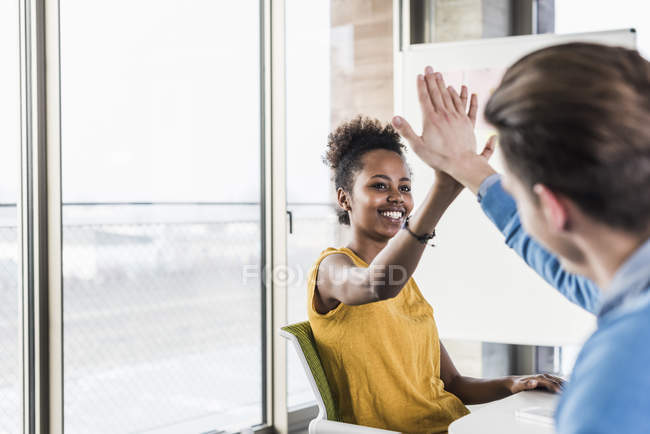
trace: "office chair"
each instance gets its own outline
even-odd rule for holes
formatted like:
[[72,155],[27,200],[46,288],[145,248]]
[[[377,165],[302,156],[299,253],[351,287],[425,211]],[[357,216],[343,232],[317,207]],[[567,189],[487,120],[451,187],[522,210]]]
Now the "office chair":
[[309,434],[398,434],[392,431],[345,423],[340,421],[335,401],[333,397],[323,368],[318,354],[312,330],[308,321],[282,326],[280,334],[292,342],[304,369],[317,402],[319,412],[316,418],[309,423]]

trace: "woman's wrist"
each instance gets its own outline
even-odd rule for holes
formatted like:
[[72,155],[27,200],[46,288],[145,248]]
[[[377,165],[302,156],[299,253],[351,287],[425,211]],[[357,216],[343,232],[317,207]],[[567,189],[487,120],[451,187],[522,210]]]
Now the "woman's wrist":
[[424,200],[421,205],[415,213],[409,223],[411,230],[417,234],[426,233],[431,233],[444,213],[455,198],[462,189],[452,188],[445,186],[441,186],[436,182],[429,190]]
[[509,376],[508,377],[504,377],[502,380],[504,388],[510,393],[508,394],[514,394],[515,377]]
[[464,188],[463,184],[462,184],[446,173],[437,171],[435,173],[435,180],[432,189],[432,194],[441,201],[447,200],[450,204]]

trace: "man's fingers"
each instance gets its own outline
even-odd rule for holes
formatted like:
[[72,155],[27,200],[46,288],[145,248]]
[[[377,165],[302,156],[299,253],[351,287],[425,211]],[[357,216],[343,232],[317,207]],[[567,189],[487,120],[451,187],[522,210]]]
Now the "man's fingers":
[[454,106],[457,112],[461,113],[465,112],[463,104],[461,98],[453,87],[454,86],[448,86],[448,91]]
[[403,118],[399,116],[394,116],[391,121],[393,126],[401,136],[405,138],[408,142],[412,144],[420,140],[420,136],[415,133],[409,123]]
[[460,98],[462,105],[462,111],[466,113],[467,108],[468,96],[468,90],[466,86],[462,84],[461,89]]
[[417,75],[417,89],[418,97],[420,105],[422,112],[423,124],[435,114],[435,110],[430,97],[425,80],[424,75]]
[[444,106],[446,110],[451,111],[454,109],[454,104],[449,94],[448,90],[444,81],[444,78],[440,72],[435,74],[437,84],[439,89]]
[[437,74],[428,71],[425,75],[425,79],[427,86],[428,92],[435,112],[439,112],[444,110],[444,105],[440,91],[435,76]]
[[493,134],[488,140],[484,148],[480,154],[483,157],[487,160],[489,160],[493,154],[496,147],[496,142],[497,136]]
[[468,113],[468,116],[474,126],[476,123],[476,117],[478,109],[478,98],[476,94],[472,94],[471,97],[470,101],[470,105]]

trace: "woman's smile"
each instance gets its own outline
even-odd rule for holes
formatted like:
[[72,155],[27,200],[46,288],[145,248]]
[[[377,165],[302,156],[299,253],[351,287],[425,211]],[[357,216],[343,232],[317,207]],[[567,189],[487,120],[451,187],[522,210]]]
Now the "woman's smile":
[[379,216],[389,224],[397,225],[401,225],[405,216],[405,208],[385,208],[378,210]]

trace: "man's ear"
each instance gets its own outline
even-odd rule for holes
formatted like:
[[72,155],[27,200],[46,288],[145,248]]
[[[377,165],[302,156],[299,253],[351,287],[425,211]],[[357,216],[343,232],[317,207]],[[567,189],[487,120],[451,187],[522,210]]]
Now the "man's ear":
[[569,223],[569,210],[562,197],[561,197],[543,184],[535,184],[533,187],[533,191],[537,198],[540,204],[541,210],[550,227],[559,232],[568,229]]
[[340,187],[337,190],[337,201],[340,208],[346,211],[350,211],[349,197],[347,193]]

